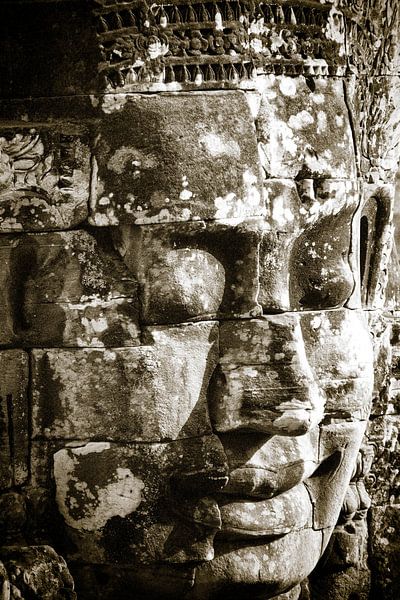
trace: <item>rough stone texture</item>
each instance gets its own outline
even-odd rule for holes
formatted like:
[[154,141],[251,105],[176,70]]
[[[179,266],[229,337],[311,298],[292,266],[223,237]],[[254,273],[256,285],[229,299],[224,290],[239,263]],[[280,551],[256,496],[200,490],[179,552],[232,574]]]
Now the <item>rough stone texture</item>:
[[398,308],[399,266],[393,239],[394,182],[399,152],[398,0],[237,2],[173,2],[48,0],[3,0],[0,9],[0,501],[0,588],[4,598],[75,598],[72,583],[57,548],[73,567],[81,600],[227,600],[305,600],[397,597],[398,443]]
[[145,323],[171,323],[195,319],[206,319],[215,317],[254,316],[261,313],[261,308],[257,301],[258,288],[258,249],[264,224],[259,218],[208,223],[204,222],[159,225],[152,227],[123,228],[117,236],[116,244],[129,270],[137,279],[141,286],[142,317]]
[[88,145],[88,133],[73,125],[66,124],[61,128],[26,127],[0,128],[0,232],[55,230],[69,229],[79,224],[87,218],[88,212],[90,173],[90,153]]
[[373,580],[373,585],[372,589],[374,593],[389,599],[394,598],[399,595],[400,589],[400,579],[398,559],[399,553],[399,545],[398,536],[400,512],[400,508],[398,504],[387,506],[382,506],[371,509],[370,552],[370,558],[372,566]]
[[347,106],[345,102],[342,79],[313,79],[312,84],[304,77],[294,78],[272,75],[265,80],[258,117],[256,123],[261,153],[261,162],[267,177],[282,177],[296,179],[314,178],[319,179],[323,178],[352,179],[355,175],[355,166],[354,155],[347,150],[352,144],[352,137]]
[[[115,562],[122,564],[162,561],[176,563],[212,559],[213,553],[212,540],[221,523],[217,502],[211,497],[206,497],[222,487],[227,482],[225,458],[220,442],[215,435],[164,444],[119,445],[102,442],[92,442],[84,446],[66,448],[54,454],[54,471],[57,504],[81,559],[96,563]],[[174,491],[177,486],[179,493],[174,499]],[[196,489],[203,497],[196,499]],[[185,486],[191,496],[185,497]]]
[[388,504],[398,504],[400,496],[400,457],[399,438],[400,414],[379,417],[370,422],[368,436],[369,441],[374,445],[375,453],[375,457],[372,470],[368,482],[368,488],[374,505],[381,506]]
[[145,330],[149,345],[131,348],[90,349],[78,350],[72,349],[32,350],[32,373],[33,403],[32,432],[33,438],[60,439],[100,439],[112,441],[162,441],[201,435],[210,432],[206,401],[206,393],[209,379],[218,359],[217,352],[217,326],[211,322],[177,327],[150,327]]
[[210,409],[213,422],[218,432],[248,427],[271,434],[304,434],[319,422],[324,412],[332,418],[359,418],[364,419],[368,416],[369,404],[366,400],[372,391],[372,354],[370,350],[361,355],[360,348],[368,349],[368,332],[356,313],[345,310],[326,313],[318,312],[301,315],[270,316],[260,320],[251,320],[244,323],[228,322],[221,326],[221,356],[219,369],[214,380],[215,387],[210,400]]
[[0,254],[1,258],[0,277],[2,284],[0,303],[2,322],[0,330],[0,341],[1,345],[44,346],[113,346],[134,345],[139,344],[137,293],[136,282],[123,266],[119,258],[87,232],[78,230],[69,232],[34,234],[23,236],[3,236],[0,240]]
[[308,177],[297,181],[290,179],[265,179],[264,186],[269,227],[263,236],[260,248],[260,280],[259,301],[266,312],[289,310],[307,310],[315,308],[331,308],[342,305],[348,300],[353,290],[354,280],[349,259],[351,250],[350,227],[359,199],[358,190],[352,181],[337,179],[312,179]]
[[0,549],[0,556],[9,577],[10,584],[9,597],[13,599],[33,598],[31,600],[76,600],[77,596],[74,591],[74,584],[64,559],[60,556],[49,546],[31,546],[27,547],[5,546]]
[[102,121],[95,148],[96,164],[93,175],[96,179],[91,186],[95,196],[91,198],[92,207],[90,223],[101,226],[123,223],[146,224],[150,223],[212,219],[240,218],[262,214],[264,209],[260,183],[260,172],[254,123],[244,94],[239,92],[214,95],[194,94],[163,96],[117,96],[115,106],[110,105]]

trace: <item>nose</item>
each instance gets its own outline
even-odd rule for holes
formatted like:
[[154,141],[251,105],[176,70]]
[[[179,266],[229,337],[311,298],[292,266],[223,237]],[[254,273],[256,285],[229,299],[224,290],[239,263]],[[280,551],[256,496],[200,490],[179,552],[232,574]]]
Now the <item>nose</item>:
[[325,402],[325,395],[318,385],[307,360],[301,328],[298,315],[294,313],[281,315],[270,315],[259,319],[222,323],[220,329],[220,360],[209,390],[209,404],[212,423],[217,432],[227,432],[235,430],[246,430],[272,434],[293,436],[305,434],[317,425],[323,418]]

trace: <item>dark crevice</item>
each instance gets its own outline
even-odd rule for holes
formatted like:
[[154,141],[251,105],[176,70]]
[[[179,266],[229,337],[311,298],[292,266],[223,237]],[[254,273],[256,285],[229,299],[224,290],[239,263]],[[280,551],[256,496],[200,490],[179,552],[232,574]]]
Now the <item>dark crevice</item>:
[[12,394],[6,394],[7,418],[7,425],[9,448],[9,452],[10,460],[12,471],[12,479],[14,485],[15,483],[15,450],[14,427],[13,423],[14,421],[14,415],[13,398]]

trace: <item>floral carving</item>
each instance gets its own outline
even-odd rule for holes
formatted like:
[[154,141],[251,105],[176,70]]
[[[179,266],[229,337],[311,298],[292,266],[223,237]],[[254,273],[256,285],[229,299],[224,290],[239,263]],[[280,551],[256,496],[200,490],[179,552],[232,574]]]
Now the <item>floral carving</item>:
[[89,149],[76,134],[65,134],[58,131],[39,131],[33,128],[19,129],[5,129],[0,132],[0,230],[5,231],[18,229],[39,230],[43,227],[55,229],[81,220],[87,214]]
[[49,154],[45,155],[45,149],[43,143],[38,134],[33,128],[27,133],[17,133],[9,140],[5,137],[0,137],[0,197],[12,190],[25,190],[26,192],[30,189],[37,195],[38,191],[45,179],[50,176],[53,163],[53,154]]
[[[133,85],[135,89],[142,84],[179,82],[194,87],[215,81],[237,85],[242,81],[250,80],[255,68],[260,72],[285,72],[292,74],[327,75],[333,73],[341,74],[344,62],[340,52],[340,43],[330,33],[331,5],[317,2],[296,2],[282,5],[242,0],[207,3],[180,0],[174,4],[164,5],[156,3],[149,7],[143,2],[131,2],[109,5],[105,4],[96,11],[98,22],[98,36],[103,59],[98,71],[105,77],[105,86],[115,88]],[[338,12],[338,23],[334,24],[343,34],[343,16]],[[238,75],[230,78],[225,75],[234,70]]]

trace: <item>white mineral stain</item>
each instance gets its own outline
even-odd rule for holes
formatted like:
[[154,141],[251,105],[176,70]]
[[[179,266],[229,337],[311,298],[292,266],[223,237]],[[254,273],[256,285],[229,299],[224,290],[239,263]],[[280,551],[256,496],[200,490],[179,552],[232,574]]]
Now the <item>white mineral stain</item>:
[[89,220],[93,225],[100,226],[118,225],[119,221],[117,217],[116,218],[113,212],[111,214],[107,214],[95,213]]
[[180,192],[179,197],[179,199],[183,201],[189,200],[193,195],[193,194],[190,190],[186,189],[184,189]]
[[91,103],[94,108],[98,108],[97,107],[99,104],[99,100],[94,94],[90,94],[89,96],[90,100]]
[[285,151],[286,151],[294,157],[296,155],[298,147],[293,138],[294,136],[292,129],[283,121],[276,121],[276,133],[277,131],[276,139],[272,142],[271,138],[270,151],[270,155],[279,157],[282,154],[281,149],[281,144]]
[[103,354],[103,357],[104,361],[111,362],[115,361],[116,357],[116,353],[113,351],[106,349]]
[[296,95],[297,91],[297,89],[296,82],[294,78],[286,77],[282,77],[279,87],[283,95],[292,97]]
[[261,102],[261,96],[259,93],[249,92],[245,94],[250,110],[252,116],[255,120],[258,116]]
[[325,98],[325,96],[321,93],[312,93],[310,96],[312,100],[315,104],[321,104],[324,102]]
[[108,169],[118,174],[122,174],[126,169],[128,165],[135,175],[141,169],[148,169],[155,168],[158,163],[157,158],[153,155],[145,154],[141,151],[135,148],[127,146],[122,146],[116,150],[109,160],[107,164]]
[[228,218],[237,212],[238,212],[238,205],[242,203],[237,198],[235,193],[231,192],[223,197],[219,197],[215,198],[214,203],[216,208],[215,217],[217,219],[224,219]]
[[273,220],[277,223],[279,227],[283,227],[287,222],[291,222],[294,220],[294,216],[292,212],[289,208],[285,206],[286,201],[285,197],[281,195],[274,198],[273,203],[272,216]]
[[327,120],[326,113],[323,111],[318,111],[317,116],[317,133],[319,134],[325,131],[327,127]]
[[289,126],[290,127],[297,130],[301,130],[310,125],[314,122],[314,118],[307,110],[303,110],[295,115],[291,115],[288,122]]
[[107,450],[111,447],[109,442],[91,442],[83,446],[73,449],[73,454],[78,455],[86,455],[94,453],[100,453]]
[[224,156],[233,157],[239,159],[241,154],[240,148],[238,143],[234,140],[224,140],[221,136],[214,133],[209,133],[204,135],[199,138],[199,144],[204,145],[208,153],[213,157],[219,157]]
[[339,127],[342,127],[344,123],[344,119],[342,115],[336,115],[335,118],[336,125]]
[[[144,487],[143,481],[137,477],[127,468],[117,467],[116,471],[111,475],[110,480],[104,487],[95,486],[91,490],[85,481],[78,480],[75,475],[75,468],[78,463],[74,456],[102,451],[98,448],[104,444],[100,443],[87,444],[84,448],[76,448],[69,450],[61,450],[54,455],[54,474],[56,485],[56,498],[59,509],[68,525],[78,530],[95,531],[101,529],[113,517],[117,516],[124,517],[136,510],[142,501],[142,491]],[[79,517],[72,514],[82,505]],[[93,445],[98,447],[93,449]]]
[[318,316],[314,316],[310,323],[310,324],[312,328],[313,329],[315,330],[320,328],[322,322],[320,317]]
[[107,319],[105,318],[99,318],[97,319],[92,319],[90,322],[92,328],[95,333],[100,333],[104,332],[107,328],[108,326]]
[[102,107],[103,112],[107,114],[111,114],[114,112],[121,110],[128,100],[128,96],[125,94],[105,94],[103,97]]

